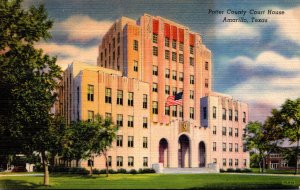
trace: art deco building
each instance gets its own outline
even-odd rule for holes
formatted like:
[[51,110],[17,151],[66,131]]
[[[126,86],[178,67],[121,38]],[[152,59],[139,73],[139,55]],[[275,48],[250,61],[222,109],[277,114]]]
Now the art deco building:
[[[247,104],[234,100],[230,96],[217,93],[212,91],[212,71],[213,67],[211,51],[203,44],[202,37],[185,26],[161,17],[145,14],[137,21],[124,17],[116,21],[102,39],[99,49],[97,61],[98,67],[75,62],[66,69],[62,83],[59,112],[66,117],[68,121],[93,119],[96,114],[112,118],[119,127],[117,138],[108,154],[109,158],[108,164],[112,169],[125,168],[125,169],[151,167],[154,163],[166,168],[207,167],[215,164],[220,168],[240,168],[249,167],[249,153],[245,151],[243,144],[243,130],[248,120],[248,108]],[[183,92],[183,105],[166,106],[167,97]],[[95,156],[94,161],[96,168],[105,168],[105,162],[103,156]],[[81,165],[86,166],[87,162],[82,160]]]

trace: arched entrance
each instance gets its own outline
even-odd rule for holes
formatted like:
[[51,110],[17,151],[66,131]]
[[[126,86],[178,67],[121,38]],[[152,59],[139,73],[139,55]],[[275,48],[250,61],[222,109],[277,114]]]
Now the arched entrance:
[[178,154],[178,167],[182,168],[186,167],[190,167],[190,142],[189,138],[185,135],[184,134],[180,136],[178,141],[179,145]]
[[202,140],[199,144],[199,167],[205,167],[206,165],[206,151],[205,144]]
[[168,165],[168,143],[166,139],[164,138],[162,138],[159,143],[159,163],[162,163],[164,167],[168,167],[169,163]]

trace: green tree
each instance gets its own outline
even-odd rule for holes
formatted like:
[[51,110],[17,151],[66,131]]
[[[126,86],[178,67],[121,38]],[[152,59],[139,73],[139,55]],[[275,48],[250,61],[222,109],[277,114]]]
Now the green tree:
[[296,143],[296,147],[293,154],[294,156],[294,160],[296,161],[295,168],[295,174],[298,174],[298,157],[299,153],[300,125],[300,98],[299,98],[295,100],[291,100],[289,99],[282,105],[280,110],[275,109],[273,110],[271,120],[272,120],[272,124],[276,126],[278,129],[282,130],[283,138],[287,139],[292,143]]
[[272,129],[273,125],[269,125],[269,119],[267,119],[267,120],[263,125],[262,123],[257,121],[253,122],[249,122],[249,123],[246,127],[246,133],[245,137],[246,145],[249,150],[253,150],[258,153],[258,157],[260,170],[262,172],[264,172],[265,166],[266,156],[277,149],[278,141],[279,138],[277,133]]
[[117,127],[114,124],[111,119],[112,118],[107,118],[103,119],[98,115],[97,115],[94,122],[93,123],[95,126],[97,130],[97,134],[95,135],[95,139],[93,139],[91,153],[98,155],[103,155],[105,159],[106,167],[106,175],[108,178],[108,165],[107,152],[116,136]]
[[[62,72],[59,66],[55,65],[56,59],[44,54],[42,50],[34,48],[34,44],[42,39],[47,40],[50,36],[48,30],[52,27],[53,23],[48,17],[44,7],[42,6],[29,8],[28,10],[24,10],[21,6],[21,0],[1,0],[0,5],[0,86],[0,135],[8,137],[14,146],[7,148],[8,152],[12,150],[24,153],[32,153],[36,151],[40,153],[42,158],[44,170],[44,184],[49,186],[49,177],[48,168],[49,160],[48,153],[51,152],[57,143],[54,144],[52,132],[57,128],[57,122],[54,117],[50,112],[51,108],[56,100],[55,90],[58,88],[58,82],[61,77]],[[18,149],[14,149],[16,144]]]

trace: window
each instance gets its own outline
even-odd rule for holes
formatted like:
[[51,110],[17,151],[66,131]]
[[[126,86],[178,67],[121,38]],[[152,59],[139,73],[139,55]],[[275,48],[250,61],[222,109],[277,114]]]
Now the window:
[[238,132],[238,128],[235,128],[235,137],[238,137],[239,136]]
[[238,159],[235,159],[235,166],[238,167],[239,163],[238,164]]
[[113,51],[113,63],[115,60],[115,51]]
[[222,127],[222,135],[225,136],[226,136],[226,127]]
[[112,165],[112,157],[110,156],[107,157],[107,161],[106,165],[109,167],[113,166]]
[[194,66],[194,58],[192,57],[190,57],[190,65],[193,66]]
[[147,94],[143,94],[143,108],[146,109],[147,107]]
[[148,167],[148,157],[143,157],[143,165],[144,167]]
[[147,117],[143,117],[143,128],[148,128],[148,118]]
[[215,106],[213,106],[213,118],[216,119],[217,111]]
[[222,119],[225,120],[226,120],[226,109],[224,107],[222,110]]
[[88,122],[90,122],[94,121],[94,111],[90,111],[89,109],[88,114]]
[[123,165],[123,157],[121,156],[117,156],[117,166],[122,167]]
[[173,117],[177,117],[177,106],[172,106],[172,115]]
[[215,126],[213,126],[213,134],[216,135],[217,131],[217,127]]
[[243,122],[246,123],[246,112],[243,112]]
[[117,50],[117,54],[119,57],[120,53],[120,46],[118,46]]
[[128,106],[133,106],[134,102],[134,99],[133,101],[134,96],[133,92],[129,92],[128,95]]
[[109,54],[111,51],[111,44],[109,44]]
[[118,32],[117,43],[120,43],[120,32]]
[[194,99],[194,91],[192,90],[190,90],[190,99]]
[[176,42],[177,44],[176,40],[172,40],[172,48],[175,49],[176,49]]
[[208,62],[205,62],[205,70],[208,70],[209,68]]
[[170,40],[168,40],[170,39],[166,37],[165,40],[165,46],[168,47],[169,47]]
[[88,85],[88,89],[87,100],[90,101],[94,101],[94,85]]
[[143,137],[143,148],[148,148],[148,138],[147,137]]
[[172,61],[175,61],[176,63],[177,59],[177,53],[176,52],[172,52]]
[[158,90],[157,87],[157,83],[153,83],[152,87],[152,91],[155,92],[159,91]]
[[134,117],[129,115],[128,116],[128,127],[133,127],[134,125]]
[[112,118],[111,113],[105,113],[105,118]]
[[134,60],[134,71],[137,72],[138,70],[138,61]]
[[117,125],[118,127],[122,127],[123,125],[123,115],[121,114],[117,114]]
[[165,92],[166,94],[170,94],[170,87],[171,86],[167,85],[165,87]]
[[203,119],[207,119],[207,107],[203,107]]
[[123,136],[121,135],[117,135],[117,140],[116,138],[117,142],[115,143],[117,143],[117,147],[122,147],[123,145]]
[[238,110],[235,110],[235,121],[238,121]]
[[194,75],[190,75],[190,84],[194,84]]
[[213,158],[213,163],[216,164],[217,164],[217,159],[215,158]]
[[170,108],[171,107],[167,106],[165,108],[165,115],[170,115]]
[[183,81],[184,79],[183,72],[179,72],[179,81]]
[[172,78],[173,80],[177,80],[177,73],[174,69],[172,72]]
[[232,109],[229,109],[229,120],[232,121]]
[[158,76],[158,67],[157,66],[153,66],[153,75]]
[[153,47],[153,54],[154,56],[158,56],[158,47],[154,46]]
[[213,142],[213,151],[216,151],[217,150],[216,143],[217,142]]
[[133,47],[134,50],[137,51],[138,51],[138,41],[136,40],[134,40]]
[[223,166],[227,167],[226,166],[226,160],[227,159],[223,158]]
[[100,55],[101,59],[101,63],[103,60],[103,52],[101,52],[101,57]]
[[232,128],[230,126],[229,131],[229,136],[232,136]]
[[229,166],[232,166],[232,159],[229,159]]
[[117,90],[117,104],[119,105],[123,105],[123,91],[121,90]]
[[177,92],[177,88],[175,87],[173,87],[172,90],[172,95],[175,96]]
[[247,165],[247,159],[242,160],[244,161],[243,164],[245,168]]
[[232,152],[233,148],[233,147],[232,143],[229,143],[229,152]]
[[190,119],[194,119],[194,108],[192,107],[190,107]]
[[167,69],[165,71],[165,78],[170,78],[170,71],[171,70]]
[[183,118],[183,107],[181,106],[179,106],[179,117]]
[[184,58],[183,54],[179,54],[179,63],[184,63]]
[[225,152],[226,150],[226,143],[223,143],[222,146],[223,151]]
[[245,144],[243,144],[243,152],[246,152],[247,150],[247,145]]
[[208,83],[208,79],[205,79],[205,87],[208,88],[209,84]]
[[170,51],[169,50],[165,50],[165,59],[169,60],[170,58]]
[[158,102],[157,101],[153,101],[152,106],[152,113],[154,114],[158,114]]
[[110,88],[106,88],[105,93],[105,103],[111,103],[111,89]]
[[190,46],[190,54],[194,54],[194,47],[192,46]]
[[158,39],[158,35],[153,33],[153,43],[157,43]]
[[128,147],[134,147],[134,137],[132,136],[128,136]]
[[179,50],[182,51],[183,51],[184,47],[184,45],[181,41],[179,44]]
[[238,143],[235,143],[235,152],[238,152]]

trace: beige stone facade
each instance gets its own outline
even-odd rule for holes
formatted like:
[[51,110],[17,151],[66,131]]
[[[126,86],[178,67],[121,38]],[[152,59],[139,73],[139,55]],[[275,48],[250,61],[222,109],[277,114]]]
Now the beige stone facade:
[[[210,50],[202,42],[202,37],[187,27],[164,18],[145,14],[137,21],[123,17],[115,22],[102,40],[99,49],[97,62],[98,66],[91,66],[76,62],[70,65],[64,73],[60,97],[59,112],[70,121],[79,119],[86,120],[97,114],[104,116],[112,117],[115,124],[120,124],[121,114],[123,125],[119,127],[117,139],[108,154],[110,159],[109,166],[113,169],[123,168],[128,169],[136,169],[150,167],[157,163],[162,163],[164,167],[178,168],[183,167],[206,167],[211,163],[216,163],[219,168],[242,168],[249,167],[249,153],[243,150],[243,130],[248,120],[248,108],[247,104],[234,100],[229,96],[216,93],[212,91],[212,71],[213,67]],[[175,106],[166,106],[167,97],[183,91],[183,104]],[[95,168],[105,168],[105,163],[103,157],[95,156]],[[86,161],[82,161],[81,165],[86,166]],[[120,97],[122,97],[122,105],[120,105]]]

